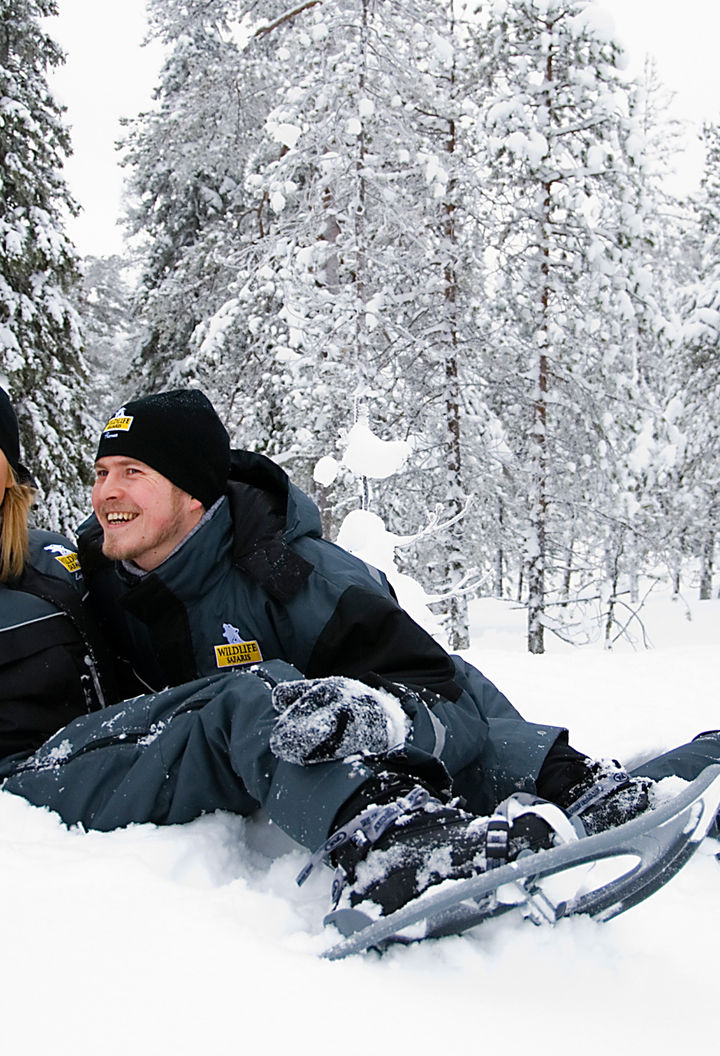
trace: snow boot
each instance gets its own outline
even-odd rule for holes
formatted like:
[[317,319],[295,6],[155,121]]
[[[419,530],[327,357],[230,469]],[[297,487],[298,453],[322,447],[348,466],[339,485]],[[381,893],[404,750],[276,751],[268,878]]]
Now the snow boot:
[[[560,808],[523,793],[509,798],[491,818],[471,815],[452,802],[443,802],[424,786],[415,784],[398,796],[386,787],[374,802],[370,791],[354,798],[343,813],[347,819],[324,845],[337,868],[333,885],[333,913],[339,909],[359,909],[369,917],[378,918],[394,912],[434,886],[448,880],[465,879],[515,860],[518,856],[553,846],[555,842],[578,838]],[[363,807],[359,813],[349,816],[357,806]]]
[[650,790],[654,783],[648,778],[630,776],[624,768],[615,760],[588,761],[586,776],[581,781],[570,788],[558,798],[559,804],[571,819],[577,819],[581,824],[583,834],[592,835],[617,826],[638,816],[650,807]]

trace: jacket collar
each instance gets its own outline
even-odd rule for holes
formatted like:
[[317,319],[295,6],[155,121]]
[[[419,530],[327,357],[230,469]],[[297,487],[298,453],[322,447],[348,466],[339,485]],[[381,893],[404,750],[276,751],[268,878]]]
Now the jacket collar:
[[130,586],[145,582],[151,577],[158,579],[177,596],[187,599],[193,596],[205,593],[214,582],[229,571],[232,536],[232,522],[227,498],[222,496],[165,560],[156,568],[146,572],[129,562],[116,562],[115,567],[120,578]]

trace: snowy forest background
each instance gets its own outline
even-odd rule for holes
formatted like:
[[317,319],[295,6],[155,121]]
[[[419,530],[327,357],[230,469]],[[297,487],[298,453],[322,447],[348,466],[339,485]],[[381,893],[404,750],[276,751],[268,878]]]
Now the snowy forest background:
[[[445,618],[444,633],[454,650],[468,645],[467,600],[472,596],[512,599],[527,608],[528,649],[540,654],[549,632],[573,642],[614,641],[632,625],[655,582],[712,596],[720,488],[720,259],[720,124],[701,128],[706,165],[698,194],[680,200],[667,190],[681,129],[668,116],[668,94],[649,62],[641,79],[627,76],[624,57],[594,0],[308,0],[148,0],[149,26],[166,53],[153,108],[127,122],[121,150],[129,182],[128,249],[121,257],[80,259],[66,232],[75,209],[61,168],[71,146],[63,112],[49,91],[48,76],[63,58],[51,34],[55,0],[0,0],[0,377],[19,408],[25,454],[41,489],[37,523],[70,532],[87,511],[88,473],[99,427],[121,398],[183,384],[203,387],[227,423],[233,442],[271,455],[317,500],[330,538],[357,509],[375,513],[393,534],[401,568],[421,580]],[[384,441],[371,476],[347,457],[358,431]]]

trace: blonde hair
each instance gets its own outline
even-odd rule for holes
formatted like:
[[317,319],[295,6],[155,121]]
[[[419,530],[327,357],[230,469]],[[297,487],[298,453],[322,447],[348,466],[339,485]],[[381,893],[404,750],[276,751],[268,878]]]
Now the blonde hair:
[[28,533],[28,515],[34,499],[35,489],[27,485],[18,483],[12,467],[8,467],[10,483],[6,490],[1,509],[0,548],[0,582],[19,577],[23,570],[29,552]]

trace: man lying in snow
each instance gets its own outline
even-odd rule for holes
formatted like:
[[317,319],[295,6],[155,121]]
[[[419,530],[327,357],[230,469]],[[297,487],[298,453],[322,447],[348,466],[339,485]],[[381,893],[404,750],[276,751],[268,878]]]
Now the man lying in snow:
[[[399,607],[383,575],[322,538],[317,509],[272,461],[248,452],[231,452],[226,431],[206,398],[195,390],[182,390],[131,400],[108,423],[98,445],[93,517],[81,528],[79,548],[93,615],[111,646],[115,701],[138,691],[146,694],[76,720],[14,768],[4,787],[59,812],[66,822],[107,830],[134,822],[174,823],[220,808],[247,815],[261,806],[288,835],[341,867],[334,902],[354,905],[370,900],[386,914],[443,879],[470,876],[493,862],[551,845],[555,830],[567,823],[562,806],[591,832],[628,820],[647,807],[649,782],[612,763],[595,762],[568,746],[566,730],[526,722],[481,672],[446,652]],[[720,753],[719,739],[709,734],[644,774],[694,776]],[[536,794],[556,807],[514,799],[489,821],[498,804],[519,792]]]

